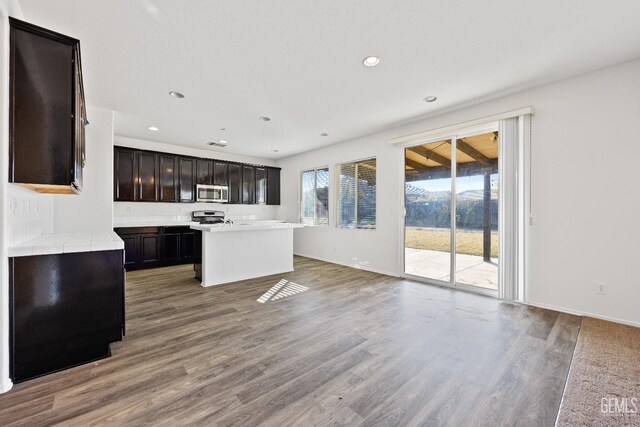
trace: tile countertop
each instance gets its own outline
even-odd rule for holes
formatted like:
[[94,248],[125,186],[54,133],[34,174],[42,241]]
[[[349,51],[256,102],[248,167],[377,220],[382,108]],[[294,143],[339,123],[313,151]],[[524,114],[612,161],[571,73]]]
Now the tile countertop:
[[121,228],[144,227],[158,227],[181,226],[189,226],[198,224],[198,222],[188,221],[189,220],[181,221],[162,220],[158,220],[148,219],[150,220],[134,221],[130,221],[122,220],[114,221],[114,228]]
[[84,232],[80,233],[62,233],[44,234],[15,246],[8,248],[8,256],[10,257],[83,252],[101,251],[108,250],[120,250],[124,249],[124,243],[115,232]]
[[242,223],[224,224],[203,225],[199,224],[190,226],[193,229],[208,232],[230,232],[237,231],[260,230],[271,230],[284,229],[303,228],[303,225],[298,223],[291,223],[271,221],[255,221],[251,223],[247,222]]

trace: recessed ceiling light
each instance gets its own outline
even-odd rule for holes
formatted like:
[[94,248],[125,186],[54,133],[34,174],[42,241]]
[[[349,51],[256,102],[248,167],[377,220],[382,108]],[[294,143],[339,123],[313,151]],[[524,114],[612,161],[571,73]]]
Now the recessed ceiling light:
[[324,137],[328,136],[328,133],[321,133],[320,136]]
[[270,121],[271,119],[269,117],[263,116],[258,118],[260,119],[258,120],[265,121]]
[[435,96],[428,96],[424,98],[423,101],[429,103],[435,102],[437,99],[437,97]]
[[184,95],[182,93],[174,91],[170,91],[169,94],[171,96],[175,98],[179,98],[180,99],[184,98]]
[[156,132],[159,131],[159,128],[155,126],[149,126],[147,129],[150,131]]
[[220,145],[221,144],[225,144],[225,145],[229,142],[226,140],[221,140],[223,139],[219,140]]
[[368,56],[363,59],[363,65],[369,67],[373,67],[379,64],[380,60],[380,58],[376,56]]

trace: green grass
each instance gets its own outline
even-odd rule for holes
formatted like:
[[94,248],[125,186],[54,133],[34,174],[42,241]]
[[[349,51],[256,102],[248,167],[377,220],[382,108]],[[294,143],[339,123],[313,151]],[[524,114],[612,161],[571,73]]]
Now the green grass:
[[[408,248],[433,250],[437,251],[450,252],[450,229],[426,228],[418,228],[406,227],[405,246]],[[456,238],[457,253],[464,254],[482,256],[483,244],[483,235],[482,231],[458,230]],[[495,231],[491,233],[491,258],[498,258],[498,235]]]

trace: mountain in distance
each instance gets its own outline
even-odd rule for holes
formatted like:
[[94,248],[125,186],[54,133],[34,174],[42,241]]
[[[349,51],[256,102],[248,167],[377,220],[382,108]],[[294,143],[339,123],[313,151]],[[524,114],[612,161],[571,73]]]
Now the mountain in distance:
[[[416,202],[445,201],[450,201],[450,191],[430,191],[410,184],[406,184],[405,192],[409,201]],[[462,192],[458,193],[457,198],[458,201],[480,201],[484,199],[484,190],[467,190]],[[495,200],[498,196],[498,188],[492,188],[491,193],[491,198]]]

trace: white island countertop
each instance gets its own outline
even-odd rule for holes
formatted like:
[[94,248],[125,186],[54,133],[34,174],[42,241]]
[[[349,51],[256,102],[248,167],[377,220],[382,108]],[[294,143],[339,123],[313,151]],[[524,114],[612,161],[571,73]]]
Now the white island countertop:
[[202,247],[200,262],[196,261],[194,268],[202,286],[212,286],[293,271],[293,241],[294,229],[304,227],[300,223],[288,223],[276,220],[260,221],[239,221],[229,224],[191,225],[191,229],[201,231]]
[[77,233],[59,233],[43,234],[14,246],[8,248],[8,256],[10,257],[55,254],[99,251],[112,250],[120,250],[124,249],[124,243],[120,237],[114,232],[79,232]]
[[232,224],[201,224],[191,225],[190,228],[196,230],[207,232],[231,232],[257,230],[272,230],[287,229],[302,228],[304,225],[297,223],[290,223],[275,221],[240,221]]

